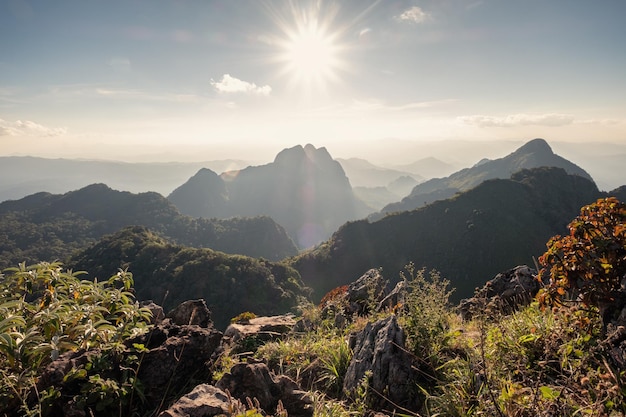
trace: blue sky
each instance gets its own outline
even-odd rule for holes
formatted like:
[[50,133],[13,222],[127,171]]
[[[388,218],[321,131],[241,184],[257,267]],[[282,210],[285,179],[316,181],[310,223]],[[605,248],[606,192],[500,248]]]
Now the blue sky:
[[379,1],[147,0],[3,0],[0,4],[0,155],[24,154],[134,160],[205,160],[225,158],[270,158],[284,147],[308,143],[326,147],[336,156],[349,156],[350,151],[389,139],[420,142],[449,139],[523,141],[542,136],[550,141],[626,143],[626,2],[622,0],[467,0]]

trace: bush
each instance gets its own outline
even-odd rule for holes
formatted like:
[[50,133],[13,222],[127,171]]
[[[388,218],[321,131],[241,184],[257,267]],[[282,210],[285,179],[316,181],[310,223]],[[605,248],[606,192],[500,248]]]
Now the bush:
[[623,302],[622,281],[626,279],[626,205],[613,197],[597,200],[596,202],[581,209],[580,215],[569,224],[569,236],[554,236],[547,244],[548,249],[539,259],[541,266],[540,276],[547,276],[550,280],[549,284],[537,297],[542,305],[560,304],[564,301],[580,299],[585,305],[599,307],[601,312],[608,306]]
[[[101,358],[113,357],[115,353],[127,350],[124,341],[146,331],[151,315],[149,310],[140,308],[131,291],[133,280],[129,272],[121,271],[104,282],[79,280],[80,272],[64,271],[59,263],[41,263],[28,267],[24,264],[5,270],[6,275],[0,274],[0,376],[0,402],[9,410],[21,409],[24,414],[37,413],[46,415],[46,405],[51,403],[61,394],[53,388],[38,394],[38,398],[28,398],[29,393],[36,392],[35,382],[47,365],[65,352],[80,350],[99,350]],[[76,402],[88,404],[92,398],[115,398],[119,402],[137,386],[137,381],[128,376],[128,380],[119,382],[102,378],[96,373],[78,378],[88,380],[91,385],[85,389],[85,398],[76,398]]]

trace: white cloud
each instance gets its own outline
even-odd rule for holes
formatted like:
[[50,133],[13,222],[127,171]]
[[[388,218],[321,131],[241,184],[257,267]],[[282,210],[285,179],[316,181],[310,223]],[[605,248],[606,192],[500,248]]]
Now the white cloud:
[[223,74],[221,81],[216,82],[211,78],[211,84],[215,89],[221,93],[250,93],[262,95],[268,95],[271,93],[271,89],[270,85],[258,86],[256,84],[241,80],[231,76],[228,74]]
[[18,120],[14,122],[11,122],[0,119],[0,136],[18,136],[22,135],[31,136],[47,136],[47,137],[64,135],[68,131],[64,128],[59,128],[47,127],[31,121],[25,120]]
[[541,126],[549,126],[553,127],[569,125],[575,122],[573,115],[555,113],[535,114],[525,114],[521,113],[502,116],[496,116],[478,115],[462,116],[458,118],[462,123],[479,127],[505,127],[528,126],[532,125]]
[[426,13],[418,6],[414,6],[406,10],[398,16],[396,16],[396,20],[405,21],[412,23],[423,23],[431,18],[430,14]]

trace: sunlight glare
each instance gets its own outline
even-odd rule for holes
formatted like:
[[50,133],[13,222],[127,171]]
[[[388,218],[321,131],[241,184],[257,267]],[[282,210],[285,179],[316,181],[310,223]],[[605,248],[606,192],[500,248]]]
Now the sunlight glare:
[[292,35],[286,45],[286,53],[285,58],[287,62],[288,69],[299,82],[321,84],[333,77],[333,73],[337,66],[336,48],[333,44],[332,38],[324,33],[315,22],[306,26],[299,27],[297,32]]

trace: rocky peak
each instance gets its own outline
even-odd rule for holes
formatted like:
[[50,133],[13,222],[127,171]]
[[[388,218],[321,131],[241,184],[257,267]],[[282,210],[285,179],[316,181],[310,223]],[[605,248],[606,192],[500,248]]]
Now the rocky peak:
[[526,143],[515,151],[512,155],[519,154],[528,154],[532,153],[537,154],[545,154],[552,155],[553,151],[545,139],[537,138]]

